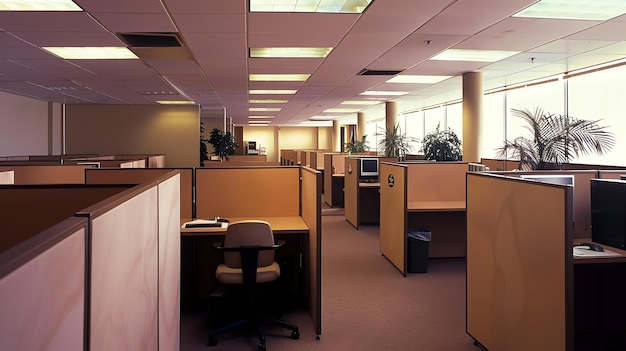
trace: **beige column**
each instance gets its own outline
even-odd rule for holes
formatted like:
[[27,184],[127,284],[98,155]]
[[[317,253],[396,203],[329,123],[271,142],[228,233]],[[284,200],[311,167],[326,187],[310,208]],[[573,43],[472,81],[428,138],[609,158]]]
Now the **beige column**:
[[463,139],[462,143],[463,153],[463,161],[470,162],[479,162],[480,130],[480,123],[482,119],[483,89],[482,72],[467,72],[463,74],[463,97],[462,101],[463,111]]
[[358,112],[357,117],[357,133],[356,138],[357,136],[357,141],[360,141],[365,134],[366,136],[366,122],[365,113],[361,112]]
[[386,102],[386,130],[390,130],[393,131],[397,124],[397,103],[394,101],[390,101]]
[[332,151],[337,152],[341,151],[341,144],[340,146],[341,140],[341,127],[338,120],[333,120],[332,142],[332,143]]

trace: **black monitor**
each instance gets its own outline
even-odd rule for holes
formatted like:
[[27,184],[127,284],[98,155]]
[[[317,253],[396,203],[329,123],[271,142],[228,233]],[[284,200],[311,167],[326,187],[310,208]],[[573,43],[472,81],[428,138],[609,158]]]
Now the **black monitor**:
[[590,181],[591,189],[591,213],[592,241],[602,244],[621,249],[625,249],[626,233],[626,181],[613,179],[593,179]]
[[360,158],[360,177],[367,178],[378,177],[379,172],[378,170],[379,166],[379,162],[378,158]]

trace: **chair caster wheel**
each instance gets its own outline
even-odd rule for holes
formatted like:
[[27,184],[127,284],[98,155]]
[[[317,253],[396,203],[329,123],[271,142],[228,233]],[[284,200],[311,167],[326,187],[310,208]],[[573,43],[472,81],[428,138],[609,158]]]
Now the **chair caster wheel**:
[[292,339],[297,340],[300,338],[300,334],[298,330],[294,330],[293,332],[292,330],[291,337]]
[[259,343],[258,347],[258,351],[266,351],[266,345],[263,343]]
[[209,336],[208,345],[210,346],[214,346],[218,344],[216,343],[218,343],[216,338],[212,336]]

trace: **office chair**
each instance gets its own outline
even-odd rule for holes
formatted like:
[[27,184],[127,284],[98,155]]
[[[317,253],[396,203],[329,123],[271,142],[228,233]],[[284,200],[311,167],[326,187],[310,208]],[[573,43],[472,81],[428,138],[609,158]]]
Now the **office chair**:
[[262,322],[291,330],[291,339],[299,339],[299,332],[298,327],[281,321],[262,317],[259,312],[259,306],[256,300],[255,291],[258,283],[266,283],[278,280],[280,276],[280,267],[274,260],[275,251],[280,245],[275,244],[272,230],[268,222],[254,220],[232,222],[228,226],[223,245],[217,249],[224,252],[224,263],[217,266],[216,273],[217,282],[224,284],[243,284],[246,289],[249,306],[249,317],[229,324],[223,327],[210,331],[209,336],[209,345],[213,346],[217,344],[216,336],[224,332],[243,325],[252,326],[255,330],[259,341],[258,350],[262,351],[266,350],[265,338],[260,326]]

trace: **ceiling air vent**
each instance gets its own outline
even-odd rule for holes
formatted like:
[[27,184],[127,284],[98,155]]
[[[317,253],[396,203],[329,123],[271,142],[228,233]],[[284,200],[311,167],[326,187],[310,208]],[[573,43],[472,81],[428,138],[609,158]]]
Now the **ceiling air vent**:
[[387,76],[391,76],[399,74],[403,70],[375,70],[363,69],[357,74],[360,75],[376,75]]
[[164,33],[157,32],[153,33],[119,33],[120,38],[126,42],[128,46],[133,47],[139,48],[146,47],[182,47],[182,44],[176,33]]

